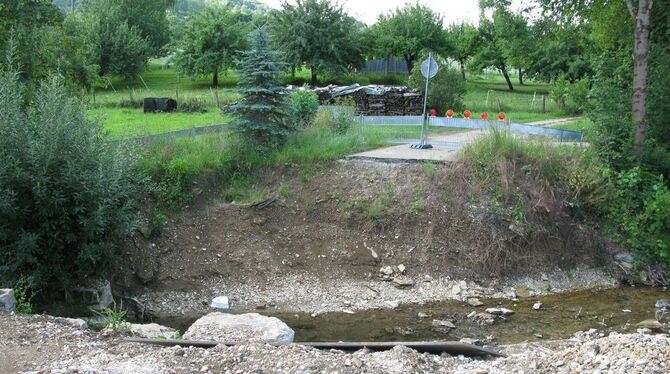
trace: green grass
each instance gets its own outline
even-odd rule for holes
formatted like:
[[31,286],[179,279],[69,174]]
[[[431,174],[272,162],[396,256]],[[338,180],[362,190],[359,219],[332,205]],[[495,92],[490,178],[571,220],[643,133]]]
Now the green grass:
[[225,200],[246,201],[265,196],[268,191],[257,191],[253,184],[256,174],[265,168],[283,166],[300,168],[310,175],[319,164],[328,162],[346,155],[385,145],[384,139],[372,136],[361,137],[355,129],[343,135],[336,135],[329,128],[313,127],[300,132],[293,133],[283,146],[261,153],[236,139],[233,133],[225,131],[220,133],[184,138],[176,138],[162,139],[151,143],[147,146],[139,165],[142,174],[152,179],[155,185],[155,197],[159,204],[169,208],[177,208],[195,198],[195,192],[213,188],[219,190],[219,196]]
[[229,118],[222,115],[220,111],[216,109],[211,109],[204,113],[149,113],[145,114],[142,109],[108,108],[98,108],[96,109],[89,109],[88,114],[92,117],[97,117],[101,118],[105,128],[112,139],[121,139],[161,133],[183,129],[202,126],[227,123]]

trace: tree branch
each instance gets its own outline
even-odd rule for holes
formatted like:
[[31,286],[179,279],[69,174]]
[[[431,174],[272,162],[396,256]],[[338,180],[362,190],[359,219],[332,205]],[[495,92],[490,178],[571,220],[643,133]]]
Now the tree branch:
[[633,0],[626,0],[626,3],[629,13],[633,19],[637,19],[637,10],[634,5],[633,2]]

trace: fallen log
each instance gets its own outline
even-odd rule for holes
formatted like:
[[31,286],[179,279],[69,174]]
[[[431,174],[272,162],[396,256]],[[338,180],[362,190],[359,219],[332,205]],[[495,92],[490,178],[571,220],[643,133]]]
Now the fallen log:
[[[428,353],[437,354],[446,353],[451,355],[480,356],[506,357],[505,355],[490,349],[485,348],[470,344],[450,341],[439,341],[435,342],[298,342],[292,343],[319,349],[334,349],[346,351],[353,351],[365,348],[376,351],[384,351],[389,350],[397,346],[404,346],[415,350],[421,353]],[[187,347],[210,348],[219,345],[234,346],[238,343],[211,341],[189,340],[161,339],[127,338],[126,342],[149,344],[164,346],[176,346]]]

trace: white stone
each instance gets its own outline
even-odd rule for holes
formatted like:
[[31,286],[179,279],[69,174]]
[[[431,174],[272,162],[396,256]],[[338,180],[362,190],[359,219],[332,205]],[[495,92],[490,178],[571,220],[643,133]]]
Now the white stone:
[[194,322],[184,335],[184,339],[201,340],[211,340],[224,342],[237,343],[252,341],[259,341],[275,345],[286,345],[292,343],[294,336],[294,331],[278,318],[265,316],[255,313],[239,314],[239,315],[216,312],[213,312],[202,317]]
[[400,264],[399,266],[398,264],[398,269],[400,273],[404,273],[406,269],[404,265],[405,264]]
[[211,303],[211,307],[217,309],[230,309],[230,305],[229,302],[228,297],[224,296],[220,296],[212,299]]
[[540,302],[538,302],[536,303],[532,306],[533,311],[534,310],[539,310],[542,308],[543,304]]
[[88,328],[88,325],[86,321],[82,319],[74,318],[70,318],[56,317],[56,321],[68,326],[73,327],[79,329],[84,329]]
[[433,326],[438,327],[445,327],[451,329],[455,329],[456,327],[452,322],[444,320],[433,320],[432,323]]
[[129,324],[128,329],[131,334],[135,336],[144,338],[153,339],[160,337],[171,339],[175,338],[176,331],[174,329],[154,323],[149,324]]

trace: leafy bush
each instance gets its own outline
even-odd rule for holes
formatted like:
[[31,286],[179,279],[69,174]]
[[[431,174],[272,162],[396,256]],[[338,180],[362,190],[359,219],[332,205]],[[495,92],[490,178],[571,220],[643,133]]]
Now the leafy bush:
[[186,98],[182,102],[178,104],[178,109],[180,112],[191,113],[203,113],[207,112],[207,104],[205,100],[201,98]]
[[314,122],[319,106],[318,96],[314,93],[305,87],[305,89],[296,91],[291,94],[289,100],[290,109],[289,110],[289,120],[293,123],[294,127],[301,128],[305,128],[311,126]]
[[347,105],[340,105],[342,106],[325,107],[318,110],[315,120],[315,125],[318,127],[322,127],[327,128],[337,135],[345,135],[353,127],[355,120],[355,110],[353,106]]
[[[460,112],[464,107],[464,98],[466,91],[466,86],[461,74],[457,70],[446,68],[441,69],[435,77],[430,81],[428,101],[429,107],[434,108],[443,113],[450,109]],[[409,86],[418,89],[423,94],[425,91],[425,79],[421,73],[420,68],[420,64],[417,64],[412,71],[409,81]]]
[[551,90],[551,97],[558,105],[561,110],[570,114],[579,114],[583,113],[589,109],[589,82],[585,79],[571,83],[562,76],[560,77],[556,79]]
[[603,173],[608,184],[608,198],[605,204],[607,217],[618,231],[620,241],[627,245],[641,262],[661,265],[666,269],[670,269],[670,191],[662,177],[644,171],[637,166],[631,169],[619,172],[614,172],[606,168]]
[[131,174],[135,164],[134,159],[121,149],[115,148],[107,143],[101,124],[89,119],[83,106],[65,96],[65,89],[58,80],[44,82],[30,101],[24,97],[24,88],[15,72],[0,74],[0,185],[0,246],[3,252],[0,258],[0,281],[13,284],[22,277],[26,277],[34,291],[47,288],[52,290],[65,289],[73,283],[87,276],[98,275],[113,264],[119,256],[122,243],[134,226],[136,214],[132,199],[138,185]]

